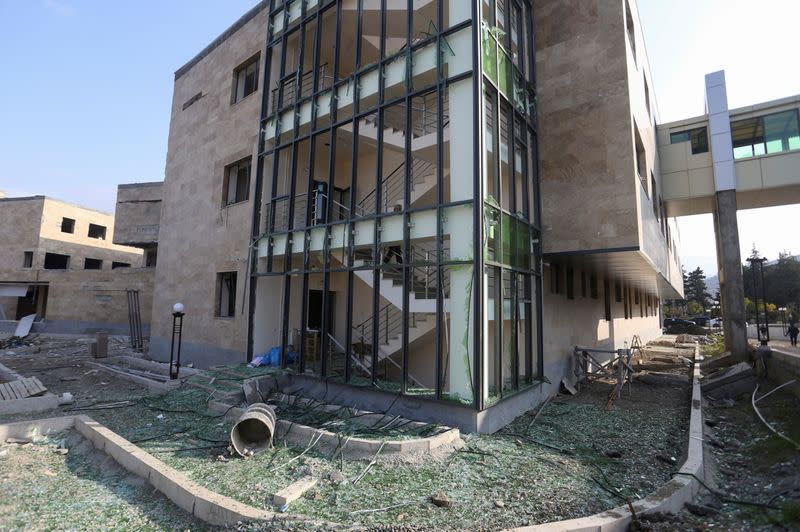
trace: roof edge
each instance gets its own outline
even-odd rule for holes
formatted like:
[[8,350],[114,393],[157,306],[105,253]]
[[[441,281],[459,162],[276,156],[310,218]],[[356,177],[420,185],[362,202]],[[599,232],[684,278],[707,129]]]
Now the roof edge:
[[164,182],[162,181],[157,181],[155,182],[148,182],[134,183],[118,184],[118,189],[138,188],[143,187],[150,187],[163,186]]

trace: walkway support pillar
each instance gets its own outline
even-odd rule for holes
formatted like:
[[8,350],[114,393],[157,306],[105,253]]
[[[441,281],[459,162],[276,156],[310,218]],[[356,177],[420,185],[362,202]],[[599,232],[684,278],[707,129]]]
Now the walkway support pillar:
[[737,217],[736,178],[724,70],[705,75],[706,101],[706,110],[709,116],[709,133],[714,171],[715,191],[714,221],[720,286],[721,305],[726,349],[737,359],[744,360],[748,358],[744,302],[744,291]]
[[744,300],[744,290],[738,228],[736,194],[735,189],[716,192],[714,215],[714,225],[717,251],[718,273],[720,285],[720,303],[722,312],[725,347],[735,358],[743,361],[748,359]]

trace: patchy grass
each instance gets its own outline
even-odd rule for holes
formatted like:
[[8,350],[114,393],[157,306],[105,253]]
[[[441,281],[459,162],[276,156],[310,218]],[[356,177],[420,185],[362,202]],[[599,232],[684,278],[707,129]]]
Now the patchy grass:
[[[204,530],[208,527],[176,507],[162,495],[156,492],[141,479],[129,474],[120,468],[107,456],[93,450],[92,445],[76,434],[66,433],[31,444],[21,445],[0,445],[0,530],[158,530],[181,529]],[[69,450],[67,455],[57,454],[55,450],[62,441]]]
[[[160,398],[143,398],[128,407],[85,412],[207,488],[256,507],[270,508],[273,493],[308,474],[321,480],[308,497],[291,503],[286,515],[372,527],[390,523],[433,529],[496,529],[589,515],[647,495],[669,479],[676,466],[661,460],[673,458],[680,464],[685,447],[688,400],[684,392],[658,390],[658,400],[646,386],[634,384],[634,397],[618,400],[611,408],[605,409],[608,385],[596,383],[576,397],[558,399],[550,403],[533,424],[533,412],[520,417],[496,435],[464,435],[466,446],[456,453],[443,452],[402,457],[381,454],[360,481],[354,481],[367,469],[367,461],[346,461],[309,450],[279,442],[277,447],[248,459],[218,459],[226,450],[231,423],[203,411],[207,392],[191,388],[174,391]],[[431,495],[443,491],[453,503],[452,508],[440,508],[428,502]],[[397,505],[380,512],[353,513]],[[619,458],[606,457],[617,451]]]
[[712,358],[721,355],[725,350],[725,346],[724,337],[721,335],[712,335],[708,337],[714,341],[711,343],[702,345],[702,351],[704,358]]

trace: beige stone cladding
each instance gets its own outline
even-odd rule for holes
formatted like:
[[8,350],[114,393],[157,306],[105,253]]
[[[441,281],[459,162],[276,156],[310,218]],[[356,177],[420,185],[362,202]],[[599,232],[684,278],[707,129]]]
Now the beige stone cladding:
[[83,333],[103,329],[119,334],[129,334],[128,307],[126,289],[139,290],[141,319],[145,329],[150,322],[154,273],[152,269],[142,268],[120,268],[113,270],[42,270],[19,272],[12,278],[0,278],[0,283],[5,281],[42,286],[47,286],[47,300],[44,324],[41,329],[36,326],[34,330],[55,333]]
[[[248,304],[248,252],[253,214],[257,137],[260,116],[264,55],[267,31],[267,10],[254,10],[176,74],[171,117],[159,236],[158,259],[156,271],[151,352],[154,357],[168,358],[172,319],[171,308],[178,301],[184,303],[186,310],[183,332],[184,356],[200,364],[213,361],[235,362],[244,360],[247,344]],[[248,200],[223,207],[223,180],[226,166],[248,158],[252,165]],[[234,70],[259,53],[258,90],[232,104]],[[216,317],[216,299],[217,273],[236,272],[235,317]]]
[[44,202],[44,196],[20,198],[5,198],[0,201],[0,251],[0,275],[7,276],[13,272],[22,271],[24,264],[24,252],[37,252],[39,244],[39,223],[41,219]]
[[[115,221],[111,215],[42,196],[22,198],[3,198],[0,202],[0,245],[4,251],[0,256],[0,284],[9,283],[39,287],[46,294],[34,308],[45,320],[36,330],[73,333],[104,329],[127,334],[128,314],[126,289],[139,289],[143,324],[149,323],[152,297],[152,270],[141,269],[142,250],[116,245],[111,242]],[[70,256],[67,269],[44,269],[46,252]],[[16,297],[0,297],[6,318],[13,321],[16,317],[18,305]],[[84,270],[86,258],[103,260],[101,269]],[[89,224],[105,229],[104,238],[89,237]],[[64,217],[74,221],[71,232],[61,231]],[[31,267],[24,267],[25,252],[32,252]],[[113,262],[129,264],[130,268],[111,269]],[[13,330],[13,323],[2,328]]]
[[136,246],[154,246],[158,240],[162,202],[163,182],[150,182],[146,183],[126,184],[118,185],[113,242],[116,244]]
[[[102,269],[111,269],[113,262],[121,262],[137,268],[142,262],[142,251],[134,248],[116,245],[111,242],[114,226],[114,219],[112,215],[42,196],[24,198],[6,198],[0,201],[0,242],[4,251],[0,256],[0,273],[7,277],[11,272],[24,271],[24,251],[33,252],[33,260],[30,269],[43,269],[45,253],[56,253],[70,256],[68,269],[84,269],[84,258],[103,259]],[[93,238],[88,236],[90,223],[105,229],[105,238]],[[72,233],[64,232],[61,227],[64,217],[74,221]]]
[[[84,269],[84,258],[103,259],[102,269],[111,269],[113,261],[128,264],[132,267],[139,267],[142,263],[142,250],[113,244],[114,217],[109,214],[45,197],[40,225],[40,237],[38,253],[34,260],[34,268],[42,268],[45,252],[64,254],[70,256],[70,269]],[[102,239],[89,237],[90,224],[105,228],[105,235]],[[62,218],[74,219],[74,230],[71,234],[62,231]]]
[[624,248],[638,245],[636,179],[627,73],[625,28],[622,1],[576,0],[545,0],[534,3],[539,124],[540,189],[542,197],[543,244],[545,253],[595,249]]

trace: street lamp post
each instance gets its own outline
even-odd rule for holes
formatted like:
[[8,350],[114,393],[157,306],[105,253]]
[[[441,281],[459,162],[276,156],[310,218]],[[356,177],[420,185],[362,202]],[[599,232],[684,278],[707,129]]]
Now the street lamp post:
[[[181,303],[176,303],[173,307],[173,317],[172,338],[170,354],[170,379],[178,379],[180,366],[181,343],[182,337],[182,325],[184,314],[184,305]],[[173,364],[176,339],[177,336],[177,358],[173,366]]]
[[[766,295],[764,281],[764,263],[767,259],[766,258],[752,257],[747,259],[751,266],[753,282],[756,324],[758,338],[762,346],[768,345],[769,339],[769,329],[767,308]],[[760,271],[761,283],[761,292],[764,308],[764,326],[761,327],[759,316],[758,301],[759,301],[758,278],[756,271],[756,263]]]

